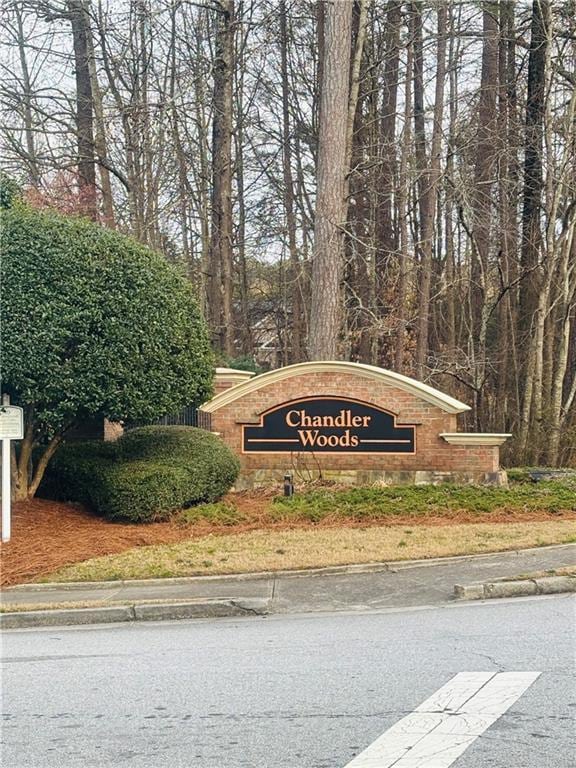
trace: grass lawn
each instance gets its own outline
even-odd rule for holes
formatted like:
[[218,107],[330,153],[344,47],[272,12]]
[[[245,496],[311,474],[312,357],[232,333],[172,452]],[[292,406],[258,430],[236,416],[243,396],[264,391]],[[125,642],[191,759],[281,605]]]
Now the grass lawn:
[[293,569],[357,563],[425,558],[497,551],[576,541],[576,527],[572,519],[527,523],[482,523],[446,525],[382,526],[358,528],[317,528],[253,531],[247,533],[201,537],[167,545],[135,548],[120,554],[97,558],[70,566],[44,577],[41,581],[91,581],[235,573],[268,570]]

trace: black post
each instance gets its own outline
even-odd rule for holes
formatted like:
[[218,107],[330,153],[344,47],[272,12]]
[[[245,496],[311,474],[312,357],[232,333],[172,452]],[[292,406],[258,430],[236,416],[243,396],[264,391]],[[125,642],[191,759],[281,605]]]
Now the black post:
[[294,487],[292,477],[289,473],[284,476],[284,497],[291,497],[294,493]]

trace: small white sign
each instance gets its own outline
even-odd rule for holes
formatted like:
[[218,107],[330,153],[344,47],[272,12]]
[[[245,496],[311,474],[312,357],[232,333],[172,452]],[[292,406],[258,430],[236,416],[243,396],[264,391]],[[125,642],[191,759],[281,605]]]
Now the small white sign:
[[23,439],[24,435],[24,427],[23,410],[20,406],[0,405],[0,439],[19,440]]

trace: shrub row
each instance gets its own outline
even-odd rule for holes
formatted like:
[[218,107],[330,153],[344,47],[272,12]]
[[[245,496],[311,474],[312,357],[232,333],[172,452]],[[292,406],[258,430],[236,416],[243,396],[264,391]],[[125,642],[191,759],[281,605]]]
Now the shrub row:
[[274,522],[282,522],[303,520],[318,522],[326,518],[353,519],[357,521],[390,519],[402,515],[410,515],[415,517],[448,516],[452,513],[467,512],[480,517],[494,513],[521,511],[525,512],[536,511],[550,513],[576,511],[576,481],[568,478],[560,481],[512,484],[510,488],[489,486],[481,487],[472,485],[462,486],[447,484],[437,485],[378,487],[354,487],[338,490],[322,488],[300,493],[288,498],[280,496],[275,498],[269,514]]
[[45,494],[61,499],[85,503],[110,519],[144,522],[168,518],[175,511],[202,502],[212,502],[220,498],[234,483],[239,471],[238,460],[226,445],[214,434],[192,427],[169,426],[140,428],[129,432],[114,443],[90,442],[64,444],[52,461],[44,487]]

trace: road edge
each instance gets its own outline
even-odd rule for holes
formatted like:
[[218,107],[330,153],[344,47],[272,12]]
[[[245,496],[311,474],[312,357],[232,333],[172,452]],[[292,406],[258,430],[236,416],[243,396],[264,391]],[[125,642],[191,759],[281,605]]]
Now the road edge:
[[454,586],[454,595],[457,600],[481,600],[522,596],[528,596],[576,592],[576,576],[551,576],[531,579],[513,580],[503,580]]
[[264,616],[270,612],[269,600],[241,598],[243,599],[187,601],[174,603],[132,603],[124,605],[92,608],[74,608],[8,612],[0,613],[0,626],[1,630],[12,629],[24,629],[51,626],[72,626],[143,621],[157,621],[204,618]]

